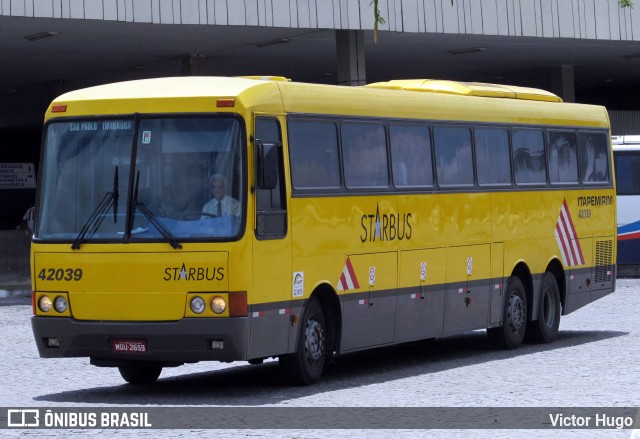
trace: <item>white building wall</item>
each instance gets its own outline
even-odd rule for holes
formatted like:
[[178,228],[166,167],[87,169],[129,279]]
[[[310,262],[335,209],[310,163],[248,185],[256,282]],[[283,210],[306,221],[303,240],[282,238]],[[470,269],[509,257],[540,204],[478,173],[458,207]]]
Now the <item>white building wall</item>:
[[[386,22],[378,27],[383,31],[514,36],[614,40],[640,40],[640,7],[620,9],[617,0],[454,0],[453,7],[450,0],[379,0],[379,8]],[[295,28],[372,30],[373,26],[373,8],[371,0],[0,0],[0,15],[6,16],[121,21],[143,23],[257,26]]]

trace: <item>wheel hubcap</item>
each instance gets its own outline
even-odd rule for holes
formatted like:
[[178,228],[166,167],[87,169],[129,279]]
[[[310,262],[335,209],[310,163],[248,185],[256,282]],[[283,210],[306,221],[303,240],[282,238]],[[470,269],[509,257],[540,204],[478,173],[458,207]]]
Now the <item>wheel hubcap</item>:
[[323,328],[317,321],[310,319],[307,324],[305,332],[305,350],[307,358],[311,362],[315,362],[323,356],[324,340]]
[[517,295],[512,295],[509,300],[508,317],[509,324],[513,332],[516,332],[524,325],[526,318],[525,302]]

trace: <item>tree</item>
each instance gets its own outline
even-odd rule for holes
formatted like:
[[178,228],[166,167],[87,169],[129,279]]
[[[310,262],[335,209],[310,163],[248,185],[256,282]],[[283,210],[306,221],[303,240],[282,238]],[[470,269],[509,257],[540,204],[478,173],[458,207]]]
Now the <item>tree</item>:
[[[381,14],[379,8],[379,0],[371,0],[371,4],[373,4],[374,8],[374,42],[377,42],[378,36],[378,26],[385,23],[385,19]],[[633,0],[619,0],[619,6],[622,8],[633,8]],[[451,0],[451,5],[454,6],[454,0]]]

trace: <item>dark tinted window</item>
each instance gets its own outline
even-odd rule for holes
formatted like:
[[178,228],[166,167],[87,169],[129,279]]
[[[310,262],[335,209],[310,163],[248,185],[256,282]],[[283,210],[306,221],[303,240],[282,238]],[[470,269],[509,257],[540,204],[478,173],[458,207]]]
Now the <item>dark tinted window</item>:
[[361,188],[388,187],[389,183],[388,172],[385,129],[382,124],[366,123],[350,123],[342,123],[341,130],[345,180],[346,186],[350,188]]
[[580,133],[578,137],[579,142],[578,146],[581,180],[586,183],[609,182],[609,171],[608,160],[609,155],[608,142],[608,135],[599,133]]
[[393,178],[395,186],[400,187],[418,187],[431,186],[433,183],[433,178],[431,152],[431,145],[428,127],[407,125],[391,125],[390,130],[390,139],[392,162]]
[[478,181],[480,185],[499,185],[511,183],[511,171],[508,132],[504,129],[497,129],[481,128],[474,131],[475,141],[475,152]]
[[471,136],[469,128],[439,127],[434,129],[434,136],[436,159],[436,170],[438,182],[441,186],[468,186],[473,185],[474,181],[472,159]]
[[[287,220],[285,184],[284,183],[284,160],[282,148],[277,148],[277,168],[272,171],[277,173],[277,182],[274,189],[256,189],[256,202],[257,206],[256,219],[256,235],[261,239],[275,239],[285,237],[287,230]],[[255,120],[255,137],[265,143],[273,143],[281,146],[280,122],[277,119],[269,117],[257,117]]]
[[560,131],[549,131],[549,138],[548,159],[549,177],[551,183],[578,183],[577,143],[576,132]]
[[622,153],[616,152],[614,156],[615,162],[617,193],[619,195],[640,195],[640,151],[635,152],[626,152]]
[[516,184],[544,184],[546,181],[543,131],[539,130],[525,130],[515,129],[512,134],[513,154],[513,166],[515,177]]
[[335,123],[327,121],[313,121],[291,120],[289,124],[289,137],[292,183],[294,188],[299,189],[330,188],[340,188],[340,176],[338,147],[337,128]]

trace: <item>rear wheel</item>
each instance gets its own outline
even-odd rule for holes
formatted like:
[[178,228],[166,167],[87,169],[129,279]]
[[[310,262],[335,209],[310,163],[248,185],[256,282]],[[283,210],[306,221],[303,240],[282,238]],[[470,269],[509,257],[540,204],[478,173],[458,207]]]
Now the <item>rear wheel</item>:
[[522,281],[517,277],[513,276],[508,279],[506,289],[506,295],[503,307],[503,311],[502,326],[494,328],[487,329],[487,333],[492,343],[500,348],[507,349],[514,349],[521,345],[524,338],[527,327],[527,302],[526,293]]
[[159,376],[162,370],[162,366],[120,366],[118,368],[121,375],[124,380],[129,383],[138,385],[151,384],[155,383]]
[[318,381],[322,373],[326,357],[326,339],[325,320],[321,305],[314,296],[308,302],[304,310],[300,323],[297,346],[297,349],[295,353],[280,356],[279,360],[288,381],[293,384],[302,385],[307,385]]
[[536,321],[530,322],[527,332],[527,339],[535,342],[546,343],[554,341],[558,336],[561,311],[560,293],[555,276],[551,272],[546,272],[543,276],[541,284],[540,295],[540,301]]

